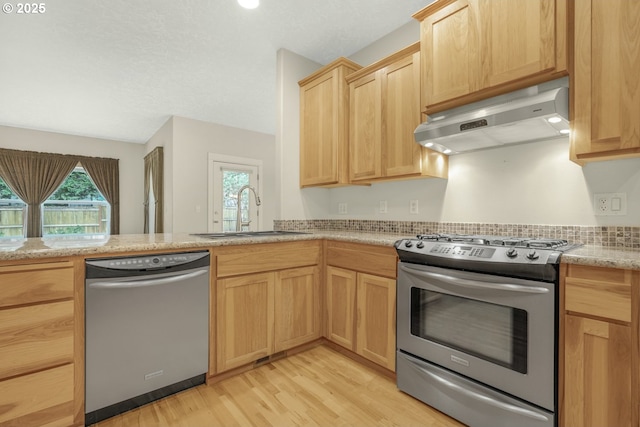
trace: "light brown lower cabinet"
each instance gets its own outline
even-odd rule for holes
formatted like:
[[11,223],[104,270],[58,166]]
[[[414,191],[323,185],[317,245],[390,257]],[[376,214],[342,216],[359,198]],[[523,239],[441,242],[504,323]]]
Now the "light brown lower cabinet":
[[319,268],[314,266],[219,279],[217,285],[217,364],[219,372],[242,366],[264,357],[314,340],[320,337],[319,280]]
[[285,270],[276,272],[274,299],[274,348],[275,352],[283,351],[314,340],[320,337],[321,332],[319,267],[314,266]]
[[84,424],[83,400],[84,396],[83,359],[83,349],[79,347],[78,336],[82,335],[82,298],[73,297],[82,286],[75,287],[75,264],[71,261],[41,263],[0,266],[0,426],[67,426]]
[[623,427],[632,425],[631,381],[632,377],[631,360],[631,327],[567,314],[565,328],[565,400],[564,425],[579,427],[616,426]]
[[273,273],[262,273],[222,279],[217,282],[217,310],[216,314],[217,322],[217,356],[218,370],[223,371],[249,363],[262,357],[267,356],[273,352],[273,325],[274,313],[273,298],[275,277]]
[[348,270],[331,266],[327,266],[327,338],[332,341],[390,370],[395,372],[395,315],[396,283],[395,279],[387,278]]
[[329,266],[326,269],[326,293],[327,321],[327,338],[332,341],[350,350],[355,350],[355,331],[356,295],[357,286],[356,281],[357,272],[335,267]]
[[0,382],[0,409],[0,426],[69,426],[74,424],[73,404],[74,396],[74,364],[67,364],[61,366],[13,378]]
[[215,282],[215,345],[212,351],[215,355],[215,368],[209,371],[216,374],[249,364],[257,360],[317,339],[321,336],[320,299],[320,268],[321,242],[317,241],[298,242],[255,245],[249,249],[245,246],[219,248],[214,251],[217,278]]
[[639,426],[639,373],[638,300],[639,272],[630,270],[562,264],[561,288],[564,298],[563,323],[563,363],[561,388],[560,425],[568,427]]
[[396,267],[397,261],[395,248],[329,241],[327,245],[326,260],[326,335],[327,339],[360,355],[373,362],[395,372],[395,346],[396,334],[395,328],[396,308]]
[[356,352],[368,359],[395,372],[396,333],[395,329],[396,309],[396,280],[363,273],[359,273],[357,279],[357,293]]

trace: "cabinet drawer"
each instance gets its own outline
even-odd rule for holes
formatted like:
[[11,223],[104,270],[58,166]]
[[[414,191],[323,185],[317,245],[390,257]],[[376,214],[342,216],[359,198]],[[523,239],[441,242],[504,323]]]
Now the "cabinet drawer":
[[74,271],[72,262],[59,262],[55,263],[48,263],[14,266],[6,266],[0,267],[0,307],[4,307],[73,297]]
[[397,264],[396,250],[392,247],[336,242],[329,242],[327,246],[326,264],[347,269],[390,278],[396,278]]
[[217,277],[223,277],[293,268],[320,264],[320,243],[315,241],[267,244],[247,246],[243,245],[218,249],[214,252],[217,262]]
[[17,377],[0,382],[0,426],[68,426],[73,424],[73,402],[74,364],[68,364],[59,367],[24,376]]
[[631,292],[632,272],[627,270],[585,266],[569,265],[567,269],[567,275],[565,279],[565,305],[566,311],[631,323]]
[[0,310],[0,379],[73,361],[74,302],[70,300],[60,302]]

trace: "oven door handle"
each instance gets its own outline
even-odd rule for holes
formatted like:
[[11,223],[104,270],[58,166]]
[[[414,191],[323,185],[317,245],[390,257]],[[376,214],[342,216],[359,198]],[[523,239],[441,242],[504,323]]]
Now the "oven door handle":
[[453,391],[472,399],[497,408],[507,412],[515,413],[538,421],[546,422],[550,421],[547,417],[540,413],[535,412],[528,409],[516,406],[509,403],[497,400],[493,397],[474,390],[470,390],[454,382],[418,365],[413,362],[411,366],[417,369],[423,374],[431,378],[439,384]]
[[404,265],[399,265],[400,269],[412,275],[427,279],[435,279],[443,282],[449,285],[466,287],[469,288],[477,288],[524,293],[539,294],[548,293],[549,289],[537,286],[527,286],[505,283],[501,283],[483,282],[465,279],[438,273],[429,272],[412,268]]

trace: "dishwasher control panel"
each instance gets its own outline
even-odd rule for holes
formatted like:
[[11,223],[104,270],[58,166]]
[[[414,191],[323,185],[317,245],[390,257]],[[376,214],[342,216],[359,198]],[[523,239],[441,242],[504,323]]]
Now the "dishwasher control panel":
[[161,269],[189,264],[208,257],[209,253],[205,252],[169,253],[137,256],[110,258],[90,259],[85,260],[87,265],[97,267],[115,270],[138,270]]

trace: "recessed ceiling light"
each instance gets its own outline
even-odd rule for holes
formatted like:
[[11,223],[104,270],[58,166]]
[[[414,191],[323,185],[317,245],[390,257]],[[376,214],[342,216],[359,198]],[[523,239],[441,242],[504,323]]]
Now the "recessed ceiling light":
[[433,143],[431,142],[429,142],[425,144],[425,147],[432,147],[433,145]]
[[550,118],[547,120],[551,123],[557,123],[561,122],[561,118],[556,116]]
[[560,134],[566,135],[570,134],[570,130],[568,129],[562,129],[561,131],[560,129]]
[[259,5],[259,0],[238,0],[238,2],[243,8],[250,9],[254,9],[258,7]]
[[453,151],[450,149],[445,149],[443,153],[445,154],[449,154]]

